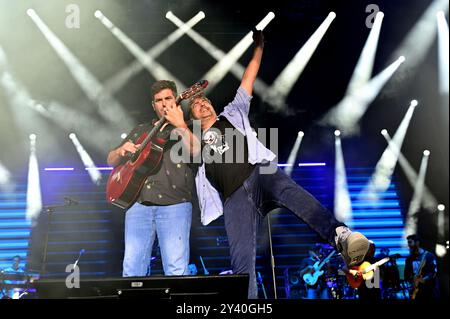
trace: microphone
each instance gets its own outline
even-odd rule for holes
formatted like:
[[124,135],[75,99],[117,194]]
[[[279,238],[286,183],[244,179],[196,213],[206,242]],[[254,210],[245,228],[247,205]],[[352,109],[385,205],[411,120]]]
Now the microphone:
[[84,255],[85,249],[81,249],[79,253],[79,255],[74,264],[73,270],[75,267],[76,267],[82,255],[83,253]]
[[71,205],[75,205],[79,204],[78,201],[75,200],[67,196],[65,196],[64,199],[66,203],[70,206]]

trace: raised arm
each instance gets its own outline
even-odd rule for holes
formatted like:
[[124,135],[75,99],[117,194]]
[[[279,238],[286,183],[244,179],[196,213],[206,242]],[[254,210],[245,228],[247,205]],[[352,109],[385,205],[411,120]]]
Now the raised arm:
[[261,31],[254,31],[253,36],[255,46],[254,48],[253,55],[249,63],[246,68],[241,81],[241,87],[246,90],[246,91],[251,97],[253,90],[253,86],[257,76],[259,69],[261,63],[264,45],[264,37]]

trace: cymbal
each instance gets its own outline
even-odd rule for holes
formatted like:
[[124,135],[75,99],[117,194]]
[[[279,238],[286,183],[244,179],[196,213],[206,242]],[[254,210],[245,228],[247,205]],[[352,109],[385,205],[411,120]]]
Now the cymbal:
[[40,275],[36,273],[26,272],[7,272],[3,271],[1,272],[0,273],[0,280],[5,280],[24,281],[29,281],[27,280],[39,278]]

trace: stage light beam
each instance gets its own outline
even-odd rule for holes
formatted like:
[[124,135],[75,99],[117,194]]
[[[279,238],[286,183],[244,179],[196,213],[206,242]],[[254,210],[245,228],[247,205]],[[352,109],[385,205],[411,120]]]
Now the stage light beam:
[[[177,29],[144,53],[148,56],[149,61],[153,61],[170,47],[174,43],[185,34],[191,32],[193,27],[203,19],[205,18],[205,13],[201,11],[185,23],[181,22]],[[104,89],[111,94],[119,91],[132,77],[140,72],[145,66],[139,59],[135,60],[127,66],[104,82]],[[171,17],[173,13],[167,14],[165,15]]]
[[[414,170],[412,166],[398,148],[393,142],[387,131],[384,135],[383,135],[388,143],[388,146],[394,149],[394,152],[398,154],[398,162],[406,177],[411,186],[413,189],[418,178],[418,173]],[[431,192],[426,185],[424,185],[423,200],[422,204],[426,209],[431,210],[435,208],[438,202],[436,198]]]
[[421,163],[417,180],[415,185],[414,190],[413,196],[405,219],[405,238],[409,235],[417,233],[417,226],[418,216],[423,198],[425,179],[428,165],[429,155],[430,154],[426,155],[426,151],[424,151]]
[[91,157],[82,145],[75,134],[71,133],[69,137],[73,143],[91,179],[94,184],[99,185],[102,179],[102,176],[100,172],[97,168],[94,162]]
[[263,97],[264,100],[274,105],[276,110],[281,110],[287,107],[285,100],[300,76],[313,55],[331,24],[336,16],[335,12],[331,12],[314,33],[300,49],[277,77],[266,93]]
[[[252,30],[246,34],[246,36],[242,39],[220,60],[205,74],[200,78],[204,79],[208,79],[209,83],[207,91],[211,91],[225,76],[233,66],[251,45],[253,42],[252,36],[253,34]],[[275,16],[272,11],[270,12],[257,24],[256,29],[263,30],[268,24]]]
[[[186,28],[185,33],[207,53],[217,61],[220,61],[226,57],[226,53],[212,43],[197,32],[191,28]],[[254,85],[254,93],[262,97],[268,90],[269,86],[259,78],[256,78]],[[231,65],[231,67],[229,71],[236,79],[241,80],[243,74],[245,70],[243,66],[237,61]],[[184,28],[184,22],[172,13],[170,15],[166,15],[167,18],[179,28],[182,29]]]
[[443,11],[439,11],[437,14],[438,43],[438,55],[439,89],[441,94],[449,96],[449,33],[448,24],[445,17],[445,13]]
[[[406,55],[408,58],[403,69],[403,72],[409,72],[414,71],[415,68],[422,63],[426,55],[433,44],[435,39],[437,30],[436,25],[436,13],[439,11],[447,11],[449,3],[448,0],[433,0],[430,4],[397,48],[392,54],[391,58],[401,55]],[[402,78],[400,75],[397,80],[391,81],[392,89],[398,90],[395,86]]]
[[7,191],[11,181],[11,174],[7,168],[1,163],[0,164],[0,188],[6,191]]
[[[375,171],[372,175],[370,180],[363,190],[360,196],[368,196],[375,204],[379,198],[379,194],[387,190],[391,182],[392,175],[398,160],[400,150],[404,140],[410,122],[417,104],[412,100],[410,105],[394,136],[380,158],[375,167]],[[387,134],[386,130],[385,134]]]
[[340,133],[337,129],[335,132],[335,178],[334,201],[334,212],[336,219],[342,222],[347,224],[352,222],[353,216],[351,198],[349,193],[346,172],[344,159],[341,140]]
[[103,89],[103,87],[99,81],[64,44],[36,13],[29,16],[61,59],[67,67],[67,68],[88,98],[97,106],[98,113],[105,119],[112,123],[116,126],[124,130],[128,130],[134,126],[134,122],[126,113],[122,105]]
[[293,148],[292,149],[288,158],[287,164],[284,169],[285,173],[289,176],[291,176],[294,166],[296,160],[298,156],[298,154],[302,140],[304,136],[304,132],[300,131],[299,131]]
[[359,131],[358,123],[365,113],[369,106],[375,99],[383,87],[388,81],[404,61],[404,57],[400,57],[388,67],[379,73],[363,86],[346,96],[335,106],[320,119],[319,124],[337,127],[343,132],[345,136],[351,136],[357,134]]
[[383,19],[384,15],[381,11],[376,14],[375,20],[365,44],[362,51],[358,61],[348,85],[346,95],[352,94],[365,85],[369,81],[371,77],[376,54],[377,47]]
[[36,154],[36,142],[37,138],[36,134],[29,134],[30,147],[30,151],[28,172],[27,187],[27,194],[26,201],[27,199],[26,210],[26,218],[31,221],[33,226],[37,221],[37,219],[42,209],[42,200],[40,182],[39,169],[38,160]]

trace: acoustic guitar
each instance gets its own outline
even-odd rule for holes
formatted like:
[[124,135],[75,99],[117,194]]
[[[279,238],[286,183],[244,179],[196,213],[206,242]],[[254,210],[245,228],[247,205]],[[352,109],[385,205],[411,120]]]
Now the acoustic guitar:
[[[163,116],[150,130],[143,133],[137,140],[135,144],[141,144],[134,154],[130,155],[128,160],[123,164],[118,166],[113,169],[109,177],[106,188],[107,200],[114,205],[126,210],[135,203],[147,177],[155,172],[158,167],[163,155],[165,145],[167,140],[155,137],[156,134],[167,121]],[[207,87],[209,81],[203,80],[198,82],[180,94],[177,98],[176,102],[177,106],[183,100],[188,99],[202,91]]]
[[386,257],[375,263],[373,265],[366,261],[361,264],[362,265],[352,267],[349,272],[346,273],[347,280],[352,288],[358,288],[363,281],[370,280],[374,277],[374,270],[378,267],[389,261],[389,257]]

